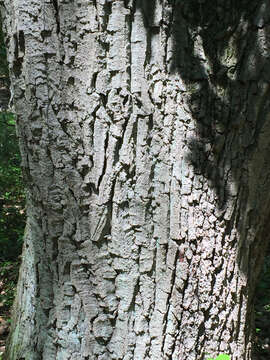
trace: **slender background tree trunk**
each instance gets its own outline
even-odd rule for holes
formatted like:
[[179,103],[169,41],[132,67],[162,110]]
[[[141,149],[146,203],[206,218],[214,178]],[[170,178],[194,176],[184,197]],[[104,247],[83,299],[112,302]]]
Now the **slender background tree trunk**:
[[6,0],[3,5],[11,78],[28,200],[28,219],[21,272],[7,359],[48,360],[109,360],[199,360],[222,353],[229,353],[233,360],[251,360],[252,326],[252,307],[255,284],[269,237],[270,127],[269,110],[269,5],[267,1],[199,1],[50,0]]

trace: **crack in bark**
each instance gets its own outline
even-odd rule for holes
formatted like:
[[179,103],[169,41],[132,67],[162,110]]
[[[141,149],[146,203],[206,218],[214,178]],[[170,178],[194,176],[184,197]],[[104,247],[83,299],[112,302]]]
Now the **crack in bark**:
[[55,12],[56,26],[56,30],[57,34],[60,34],[60,20],[59,9],[58,0],[52,0],[52,4],[54,8]]
[[96,190],[97,194],[99,192],[100,186],[105,175],[106,175],[107,161],[107,154],[109,138],[109,135],[108,130],[107,132],[104,145],[104,160],[102,172],[100,176],[99,177]]

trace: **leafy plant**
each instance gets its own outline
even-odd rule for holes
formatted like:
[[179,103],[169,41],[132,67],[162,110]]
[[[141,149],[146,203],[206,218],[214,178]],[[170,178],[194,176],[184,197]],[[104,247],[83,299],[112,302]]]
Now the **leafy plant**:
[[214,359],[213,358],[209,358],[206,360],[230,360],[230,356],[225,354],[220,354],[219,356]]

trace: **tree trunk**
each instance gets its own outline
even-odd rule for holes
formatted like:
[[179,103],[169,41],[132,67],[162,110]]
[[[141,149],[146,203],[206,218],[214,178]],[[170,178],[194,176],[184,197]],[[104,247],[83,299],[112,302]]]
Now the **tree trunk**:
[[270,90],[269,86],[270,8],[269,1],[193,0],[92,0],[4,0],[6,36],[11,79],[28,201],[28,219],[21,272],[13,318],[13,325],[6,358],[12,360],[110,360],[202,360],[223,353],[230,354],[232,360],[251,360],[254,288],[269,236],[270,194]]

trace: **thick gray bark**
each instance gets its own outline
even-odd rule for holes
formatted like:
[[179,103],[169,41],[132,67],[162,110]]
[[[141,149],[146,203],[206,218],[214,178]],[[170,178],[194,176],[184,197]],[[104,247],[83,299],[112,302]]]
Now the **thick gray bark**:
[[117,360],[198,360],[221,353],[229,353],[233,360],[251,360],[252,328],[252,305],[255,283],[268,239],[270,171],[269,70],[269,1],[238,1],[220,0],[216,3],[206,1],[59,0],[7,0],[3,2],[13,96],[16,109],[24,175],[28,192],[28,221],[21,272],[7,359],[48,360]]

